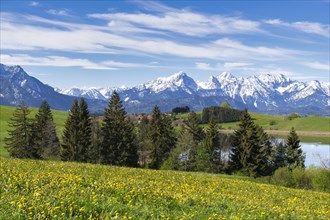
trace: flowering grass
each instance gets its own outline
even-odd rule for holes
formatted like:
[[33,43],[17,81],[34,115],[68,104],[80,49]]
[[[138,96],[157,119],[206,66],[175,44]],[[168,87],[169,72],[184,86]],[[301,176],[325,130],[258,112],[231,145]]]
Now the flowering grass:
[[10,159],[1,158],[0,179],[0,219],[330,219],[330,194],[324,193],[291,189],[241,180],[210,174],[145,170],[86,164]]

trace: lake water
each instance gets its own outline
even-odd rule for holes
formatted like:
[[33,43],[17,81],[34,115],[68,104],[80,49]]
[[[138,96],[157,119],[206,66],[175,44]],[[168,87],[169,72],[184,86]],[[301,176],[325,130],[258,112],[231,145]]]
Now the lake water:
[[301,142],[301,146],[302,150],[306,153],[305,164],[306,167],[308,167],[312,165],[315,166],[320,167],[321,165],[321,161],[323,161],[327,163],[327,167],[330,167],[330,145],[314,143],[307,143]]

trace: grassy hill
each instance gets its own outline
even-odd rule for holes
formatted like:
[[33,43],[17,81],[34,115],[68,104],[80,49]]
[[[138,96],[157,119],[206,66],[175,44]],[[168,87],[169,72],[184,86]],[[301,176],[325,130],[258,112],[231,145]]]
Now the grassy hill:
[[[15,107],[5,106],[0,105],[0,156],[4,156],[7,157],[8,153],[6,149],[4,148],[5,144],[3,140],[7,135],[7,132],[9,128],[8,126],[8,122],[12,116],[15,109]],[[68,114],[67,112],[52,110],[54,120],[57,128],[57,132],[59,136],[60,138],[63,130],[65,121]],[[31,111],[30,115],[32,119],[34,117],[38,110],[37,108],[29,108]]]
[[0,164],[0,219],[44,219],[48,218],[61,219],[316,219],[321,220],[330,218],[329,204],[330,194],[317,192],[292,189],[231,178],[221,175],[198,173],[189,173],[169,171],[158,171],[143,169],[136,169],[108,166],[59,162],[7,159],[1,159]]

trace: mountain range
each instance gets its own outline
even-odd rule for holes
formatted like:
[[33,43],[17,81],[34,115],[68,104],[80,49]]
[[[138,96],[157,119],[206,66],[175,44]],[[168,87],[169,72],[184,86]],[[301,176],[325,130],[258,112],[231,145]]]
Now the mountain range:
[[126,109],[130,113],[150,112],[154,105],[158,105],[162,111],[168,111],[177,106],[189,106],[191,110],[199,111],[206,107],[218,105],[225,101],[229,103],[232,107],[240,109],[246,108],[250,111],[271,114],[287,114],[293,112],[307,115],[314,114],[330,116],[330,83],[317,81],[303,82],[290,79],[281,74],[274,75],[266,74],[244,78],[238,78],[227,72],[222,73],[217,76],[211,76],[207,82],[198,82],[182,71],[169,77],[164,77],[158,78],[150,82],[133,87],[101,88],[81,88],[59,89],[44,84],[37,79],[29,75],[19,66],[7,66],[0,63],[0,104],[9,105],[16,105],[20,102],[23,101],[32,107],[38,107],[42,100],[46,99],[50,104],[53,109],[67,110],[71,107],[72,102],[75,97],[83,97],[87,99],[91,112],[102,112],[106,106],[111,95],[115,90],[119,93]]

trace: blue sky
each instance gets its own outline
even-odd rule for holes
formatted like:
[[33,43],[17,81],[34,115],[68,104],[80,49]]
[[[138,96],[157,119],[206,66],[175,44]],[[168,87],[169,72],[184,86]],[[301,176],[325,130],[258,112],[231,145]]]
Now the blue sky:
[[66,88],[75,86],[84,87],[93,87],[134,86],[161,76],[168,76],[182,70],[195,79],[205,81],[211,75],[217,75],[227,70],[237,77],[244,77],[266,73],[274,74],[281,73],[293,79],[305,81],[316,80],[329,82],[329,0],[291,1],[161,1],[139,1],[135,0],[123,1],[27,1],[1,0],[1,63],[9,65],[19,64],[30,74],[53,87]]

